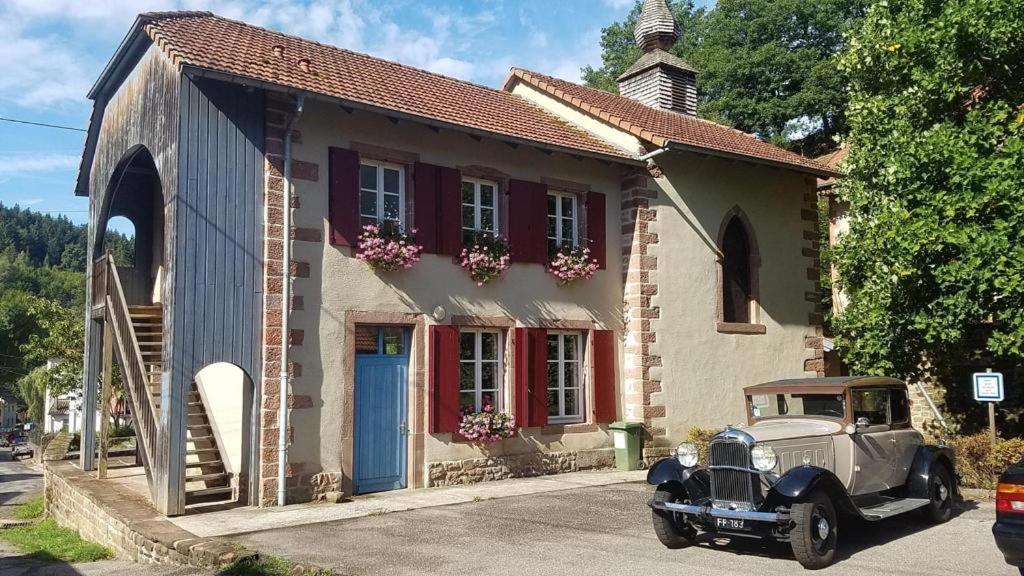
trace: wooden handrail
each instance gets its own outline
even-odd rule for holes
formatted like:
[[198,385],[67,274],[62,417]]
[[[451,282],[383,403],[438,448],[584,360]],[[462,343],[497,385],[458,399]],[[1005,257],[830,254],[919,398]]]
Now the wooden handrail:
[[[143,450],[143,459],[148,468],[151,461],[158,437],[159,423],[146,369],[135,332],[130,313],[121,285],[116,266],[112,255],[108,254],[95,261],[94,274],[94,303],[101,298],[105,313],[105,320],[110,323],[115,345],[114,349],[120,365],[123,378],[132,403],[137,436],[141,439],[139,443]],[[104,290],[98,296],[95,291],[100,289]]]

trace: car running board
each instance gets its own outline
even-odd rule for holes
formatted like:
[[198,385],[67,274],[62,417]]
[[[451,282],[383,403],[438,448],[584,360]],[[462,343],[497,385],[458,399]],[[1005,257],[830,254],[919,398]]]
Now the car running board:
[[917,509],[928,505],[930,501],[927,499],[920,499],[907,498],[890,501],[869,507],[860,508],[861,515],[865,518],[873,521],[880,520]]

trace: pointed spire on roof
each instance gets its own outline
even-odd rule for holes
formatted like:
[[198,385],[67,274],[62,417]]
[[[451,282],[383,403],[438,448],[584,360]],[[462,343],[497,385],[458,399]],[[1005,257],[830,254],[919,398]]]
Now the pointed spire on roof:
[[668,50],[673,46],[680,36],[680,32],[673,16],[665,0],[645,0],[634,33],[634,37],[638,46],[645,52],[650,52],[655,49]]

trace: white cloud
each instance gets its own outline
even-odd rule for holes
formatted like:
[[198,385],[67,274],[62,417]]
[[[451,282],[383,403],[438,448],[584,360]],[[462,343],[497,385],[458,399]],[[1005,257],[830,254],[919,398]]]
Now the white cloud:
[[604,4],[610,7],[618,9],[631,8],[635,4],[636,0],[602,0]]
[[27,207],[34,206],[40,204],[44,202],[44,198],[25,198],[19,199],[16,203],[22,207]]
[[42,173],[73,169],[78,167],[80,155],[67,153],[26,153],[9,152],[0,154],[0,176],[10,176],[33,175]]

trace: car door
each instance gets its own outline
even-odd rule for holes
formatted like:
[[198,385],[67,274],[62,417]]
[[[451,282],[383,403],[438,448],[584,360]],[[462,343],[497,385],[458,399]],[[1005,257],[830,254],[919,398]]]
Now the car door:
[[918,449],[923,443],[923,436],[911,426],[910,417],[910,404],[906,388],[891,390],[889,406],[890,412],[890,425],[892,432],[895,451],[893,461],[893,477],[889,484],[893,487],[904,485]]
[[891,487],[894,474],[893,464],[895,453],[894,437],[889,422],[889,390],[884,388],[854,388],[851,392],[854,422],[865,418],[869,424],[864,427],[858,427],[858,431],[851,436],[854,448],[854,482],[852,494],[859,495],[883,491]]

